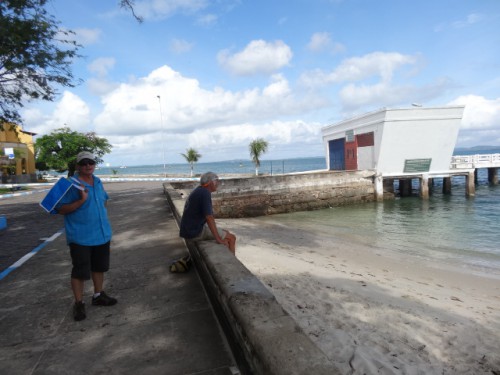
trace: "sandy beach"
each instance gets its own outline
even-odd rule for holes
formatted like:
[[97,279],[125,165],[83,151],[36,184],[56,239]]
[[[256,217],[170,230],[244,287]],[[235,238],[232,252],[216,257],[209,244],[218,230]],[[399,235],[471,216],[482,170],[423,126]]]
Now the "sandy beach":
[[400,255],[364,246],[354,246],[334,240],[325,241],[319,236],[311,233],[306,227],[285,225],[269,218],[218,220],[220,226],[230,228],[238,237],[237,256],[246,267],[259,278],[308,335],[345,374],[500,374],[500,275],[479,275],[445,264],[427,263],[423,260],[411,259],[411,263]]

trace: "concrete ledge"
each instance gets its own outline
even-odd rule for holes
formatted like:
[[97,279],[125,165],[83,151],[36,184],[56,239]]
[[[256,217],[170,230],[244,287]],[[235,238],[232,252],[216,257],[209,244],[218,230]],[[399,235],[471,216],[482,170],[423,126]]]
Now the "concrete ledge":
[[[238,177],[221,179],[218,190],[212,194],[213,206],[218,218],[241,218],[291,212],[312,210],[350,204],[373,201],[375,200],[374,180],[375,176],[373,171],[323,171],[309,173],[246,178]],[[197,185],[197,181],[190,181],[186,182],[171,182],[173,187],[186,195]]]
[[[211,241],[194,242],[185,241],[226,335],[232,347],[234,355],[243,374],[281,375],[323,374],[334,375],[340,373],[334,365],[303,331],[277,301],[274,296],[246,267],[223,246]],[[164,191],[175,218],[179,223],[184,205],[183,196],[168,183],[164,183]]]

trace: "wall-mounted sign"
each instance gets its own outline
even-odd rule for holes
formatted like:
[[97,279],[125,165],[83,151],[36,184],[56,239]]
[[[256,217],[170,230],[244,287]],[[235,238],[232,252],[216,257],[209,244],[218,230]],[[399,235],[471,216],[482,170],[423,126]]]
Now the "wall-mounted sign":
[[345,136],[346,140],[344,141],[349,142],[354,142],[355,138],[354,134],[354,130],[348,130],[347,132],[346,130]]
[[432,159],[430,158],[428,159],[405,159],[404,173],[428,172],[430,169],[430,167]]
[[6,148],[4,149],[5,155],[7,155],[9,159],[14,159],[15,157],[13,148]]

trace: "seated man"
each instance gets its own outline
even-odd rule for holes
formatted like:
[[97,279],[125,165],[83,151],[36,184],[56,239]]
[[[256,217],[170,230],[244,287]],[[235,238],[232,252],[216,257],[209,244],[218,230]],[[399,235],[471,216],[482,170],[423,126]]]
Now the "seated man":
[[181,221],[180,228],[180,236],[186,239],[197,241],[202,240],[214,240],[220,244],[224,244],[235,255],[236,236],[228,231],[217,228],[213,214],[211,194],[217,190],[219,178],[214,172],[207,172],[202,175],[200,179],[200,185],[193,190],[187,199]]

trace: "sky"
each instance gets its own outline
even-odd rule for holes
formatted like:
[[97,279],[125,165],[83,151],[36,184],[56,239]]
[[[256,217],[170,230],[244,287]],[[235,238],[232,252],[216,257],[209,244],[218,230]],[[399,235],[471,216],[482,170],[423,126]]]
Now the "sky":
[[466,105],[456,147],[487,145],[500,146],[500,1],[496,0],[180,0],[135,0],[135,12],[145,20],[139,24],[130,12],[120,8],[117,0],[50,0],[47,7],[63,28],[73,30],[77,41],[83,46],[73,65],[73,74],[82,81],[74,88],[61,87],[55,102],[28,102],[21,111],[25,130],[43,135],[65,126],[80,132],[95,132],[113,145],[112,152],[103,157],[105,164],[116,166],[164,164],[186,162],[182,155],[191,147],[201,154],[200,162],[250,159],[249,143],[258,138],[264,138],[270,146],[260,160],[278,160],[325,155],[321,128],[380,108],[408,108],[414,103],[427,107]]

